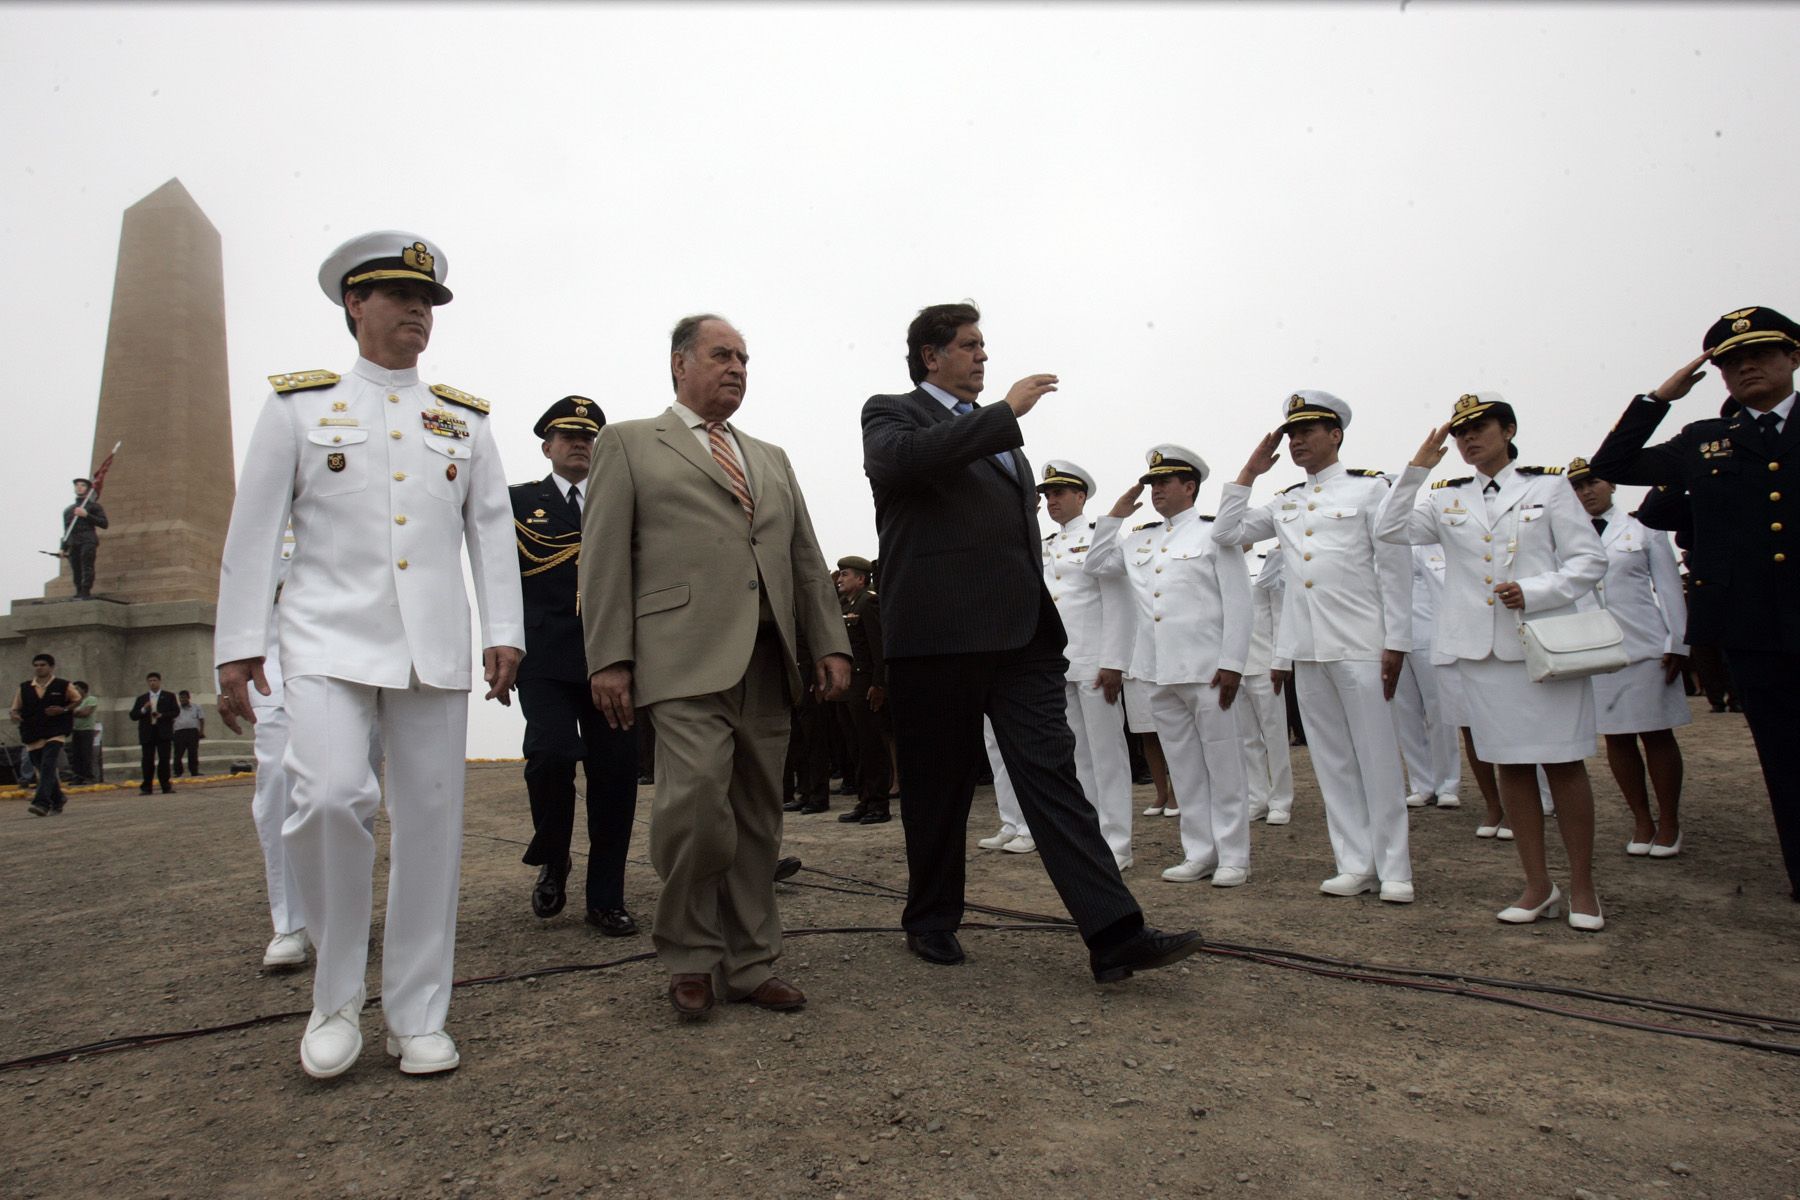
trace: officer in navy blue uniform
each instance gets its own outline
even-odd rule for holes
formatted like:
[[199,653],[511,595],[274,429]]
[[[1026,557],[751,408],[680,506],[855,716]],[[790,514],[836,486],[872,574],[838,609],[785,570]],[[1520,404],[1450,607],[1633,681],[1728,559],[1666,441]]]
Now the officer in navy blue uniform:
[[[1652,391],[1636,397],[1590,461],[1591,473],[1617,484],[1661,485],[1686,491],[1692,514],[1687,642],[1722,647],[1757,747],[1794,898],[1800,902],[1800,740],[1791,735],[1799,711],[1792,683],[1800,672],[1800,422],[1795,419],[1795,374],[1800,368],[1800,325],[1766,306],[1725,313],[1704,335],[1704,352]],[[1696,421],[1659,445],[1645,446],[1666,412],[1705,376],[1701,366],[1710,358],[1719,370],[1733,402],[1720,417]]]
[[542,868],[532,894],[532,911],[541,918],[554,917],[564,907],[575,811],[576,763],[584,764],[589,848],[586,884],[586,921],[608,936],[634,936],[639,929],[624,904],[623,873],[635,812],[638,778],[636,733],[612,729],[593,706],[585,657],[578,587],[581,515],[595,440],[606,418],[595,402],[573,394],[554,403],[533,427],[554,470],[544,480],[511,486],[525,616],[527,652],[518,674],[519,699],[526,720],[524,772],[535,832],[522,862]]

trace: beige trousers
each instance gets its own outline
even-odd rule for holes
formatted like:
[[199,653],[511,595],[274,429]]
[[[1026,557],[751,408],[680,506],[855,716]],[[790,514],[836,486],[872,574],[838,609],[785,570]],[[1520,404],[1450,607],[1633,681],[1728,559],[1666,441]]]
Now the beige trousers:
[[780,954],[781,928],[772,875],[779,854],[782,826],[780,777],[791,729],[781,640],[771,630],[759,640],[742,681],[721,693],[662,701],[647,709],[656,734],[655,793],[651,816],[650,857],[663,885],[654,917],[653,940],[663,966],[668,972],[713,974],[728,1000],[746,996],[773,974],[771,965]]

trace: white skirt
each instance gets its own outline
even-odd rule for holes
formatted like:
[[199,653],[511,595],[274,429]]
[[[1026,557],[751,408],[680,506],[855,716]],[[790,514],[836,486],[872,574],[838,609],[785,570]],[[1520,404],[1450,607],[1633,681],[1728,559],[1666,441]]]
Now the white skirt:
[[1150,693],[1152,684],[1126,676],[1123,681],[1123,696],[1126,718],[1126,727],[1131,732],[1140,734],[1155,733],[1156,727],[1151,715]]
[[1460,671],[1456,661],[1446,664],[1432,664],[1427,668],[1434,672],[1438,693],[1438,714],[1447,725],[1458,728],[1469,725],[1463,694],[1463,689]]
[[1665,684],[1661,659],[1649,659],[1631,664],[1617,672],[1592,677],[1599,733],[1616,735],[1635,734],[1669,729],[1691,723],[1692,717],[1680,678]]
[[1479,756],[1487,762],[1503,764],[1535,764],[1580,761],[1596,753],[1596,724],[1594,694],[1589,679],[1531,682],[1523,662],[1499,660],[1491,655],[1483,660],[1458,660],[1466,718]]

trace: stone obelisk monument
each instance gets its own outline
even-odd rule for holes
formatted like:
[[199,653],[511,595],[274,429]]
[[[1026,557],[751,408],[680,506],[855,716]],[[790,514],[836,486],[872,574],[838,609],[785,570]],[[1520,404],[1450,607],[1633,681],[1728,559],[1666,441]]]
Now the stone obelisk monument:
[[171,691],[187,690],[212,713],[202,745],[204,771],[248,756],[248,743],[232,738],[218,723],[211,650],[220,561],[235,492],[220,235],[179,181],[173,178],[124,212],[91,460],[80,471],[96,468],[116,443],[122,443],[99,497],[111,524],[100,536],[93,601],[75,601],[67,563],[39,600],[16,600],[11,615],[0,620],[0,659],[22,679],[29,675],[29,656],[42,648],[57,655],[59,676],[85,679],[100,699],[109,778],[136,762],[136,729],[125,718],[149,671],[158,671]]

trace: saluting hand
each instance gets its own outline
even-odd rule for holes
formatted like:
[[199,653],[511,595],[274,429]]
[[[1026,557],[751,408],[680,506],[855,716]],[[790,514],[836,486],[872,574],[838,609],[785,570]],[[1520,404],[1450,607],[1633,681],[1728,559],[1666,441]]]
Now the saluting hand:
[[1651,398],[1666,403],[1671,403],[1686,396],[1699,381],[1705,377],[1705,372],[1699,368],[1708,360],[1708,353],[1704,353],[1688,363],[1647,395]]
[[1447,441],[1451,427],[1447,422],[1433,429],[1411,460],[1410,465],[1430,469],[1435,467],[1443,458],[1447,451]]
[[1140,482],[1135,484],[1117,500],[1108,515],[1120,519],[1126,518],[1142,506],[1138,498],[1143,492],[1146,485]]
[[1029,412],[1043,395],[1057,390],[1058,377],[1053,374],[1033,374],[1018,381],[1011,387],[1003,403],[1012,409],[1015,417],[1022,417]]
[[1266,473],[1274,467],[1281,457],[1277,451],[1284,435],[1279,429],[1264,436],[1258,443],[1235,482],[1241,486],[1250,486],[1256,478]]

